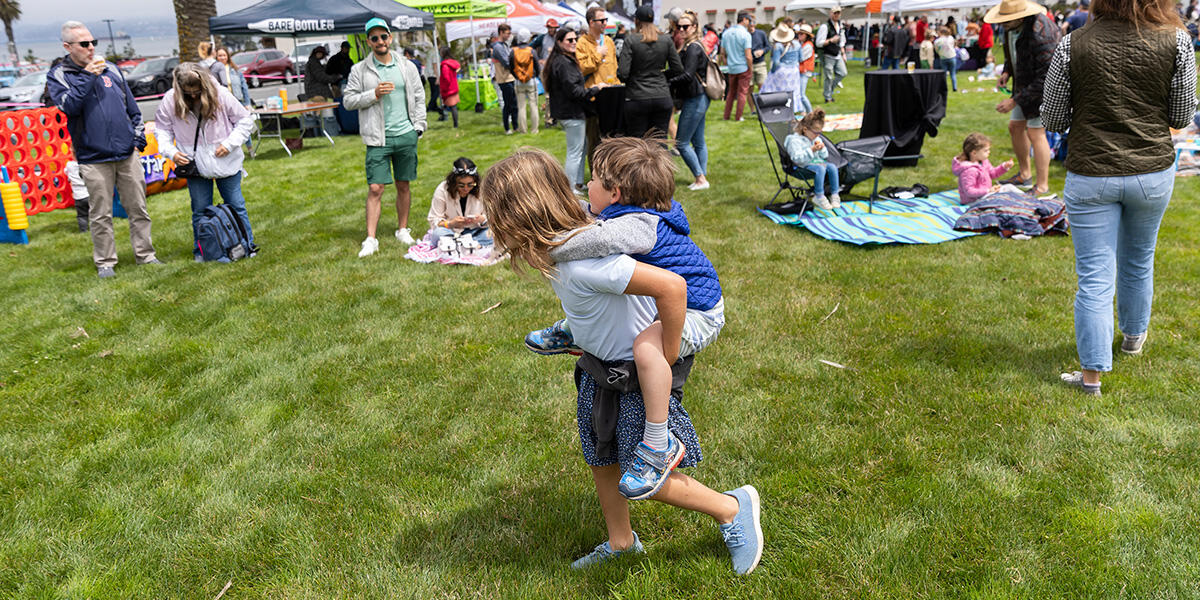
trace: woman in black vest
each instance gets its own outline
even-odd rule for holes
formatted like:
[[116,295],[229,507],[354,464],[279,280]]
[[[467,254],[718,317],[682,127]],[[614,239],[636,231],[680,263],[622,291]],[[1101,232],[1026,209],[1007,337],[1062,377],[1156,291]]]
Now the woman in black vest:
[[1127,354],[1140,354],[1147,337],[1153,294],[1153,268],[1158,229],[1173,190],[1175,167],[1170,127],[1184,128],[1196,108],[1196,68],[1191,42],[1170,0],[1092,0],[1093,22],[1067,35],[1057,47],[1047,74],[1041,111],[1047,130],[1071,133],[1064,193],[1075,251],[1078,282],[1074,308],[1077,348],[1083,372],[1063,373],[1062,379],[1090,394],[1100,395],[1100,374],[1112,370],[1113,297],[1116,292],[1118,320],[1123,336],[1121,350]]
[[[664,137],[667,133],[673,105],[668,79],[681,73],[683,69],[679,56],[670,37],[666,35],[661,35],[654,24],[654,12],[652,6],[647,4],[639,7],[635,13],[636,31],[629,34],[618,58],[618,77],[626,86],[626,94],[624,115],[626,136],[643,137],[648,131],[655,130]],[[664,74],[663,65],[668,68]]]

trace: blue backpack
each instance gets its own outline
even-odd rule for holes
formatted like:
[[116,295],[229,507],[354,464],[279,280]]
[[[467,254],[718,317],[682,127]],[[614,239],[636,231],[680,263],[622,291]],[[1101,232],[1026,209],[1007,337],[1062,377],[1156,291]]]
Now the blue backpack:
[[232,262],[247,257],[255,250],[250,242],[239,218],[227,204],[206,206],[196,226],[197,234],[197,248],[204,261]]

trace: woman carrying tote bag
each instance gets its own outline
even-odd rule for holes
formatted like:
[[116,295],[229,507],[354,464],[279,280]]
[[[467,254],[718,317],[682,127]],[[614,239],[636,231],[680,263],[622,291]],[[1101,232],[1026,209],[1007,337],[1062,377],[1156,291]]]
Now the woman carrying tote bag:
[[257,252],[241,189],[243,157],[242,146],[249,138],[254,125],[253,115],[235,99],[228,89],[218,85],[207,69],[195,63],[181,63],[175,70],[172,89],[167,92],[156,112],[156,136],[161,154],[181,166],[195,163],[197,176],[188,177],[188,189],[191,201],[194,243],[192,252],[199,257],[196,245],[196,224],[204,208],[213,205],[213,187],[214,181],[224,203],[228,203],[240,220],[251,244],[251,252]]

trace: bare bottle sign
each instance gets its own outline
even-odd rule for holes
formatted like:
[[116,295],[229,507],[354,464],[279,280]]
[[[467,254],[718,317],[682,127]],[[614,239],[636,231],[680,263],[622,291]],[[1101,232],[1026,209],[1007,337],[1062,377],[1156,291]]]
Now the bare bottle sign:
[[295,33],[329,31],[333,31],[335,27],[334,19],[305,19],[283,18],[270,18],[247,24],[248,28],[269,33]]

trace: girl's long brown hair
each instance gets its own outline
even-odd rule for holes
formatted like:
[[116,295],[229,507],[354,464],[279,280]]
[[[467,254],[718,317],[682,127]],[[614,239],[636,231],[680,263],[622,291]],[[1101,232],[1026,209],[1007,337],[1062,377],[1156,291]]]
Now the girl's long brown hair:
[[[176,117],[183,121],[189,112],[195,112],[203,119],[211,119],[215,114],[219,103],[216,82],[206,69],[196,63],[186,62],[178,65],[173,73],[174,102],[174,110]],[[184,86],[191,88],[199,88],[200,92],[198,98],[190,104],[183,90]]]
[[1091,11],[1094,19],[1102,17],[1131,23],[1139,30],[1143,27],[1154,29],[1161,29],[1184,28],[1183,23],[1174,8],[1174,2],[1170,0],[1092,0]]
[[514,270],[520,270],[519,260],[546,275],[552,274],[554,264],[549,255],[551,249],[563,243],[571,231],[589,225],[592,221],[572,193],[570,184],[558,162],[542,149],[524,148],[514,154],[494,164],[489,170],[481,186],[481,196],[495,242],[510,253],[510,262]]

